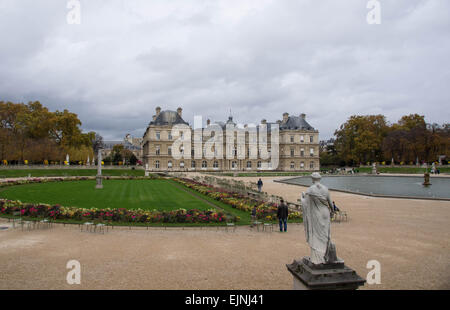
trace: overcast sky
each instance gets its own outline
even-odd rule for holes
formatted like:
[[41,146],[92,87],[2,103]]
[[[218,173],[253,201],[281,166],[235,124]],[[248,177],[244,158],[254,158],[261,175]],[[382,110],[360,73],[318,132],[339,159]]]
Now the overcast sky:
[[53,111],[67,109],[78,114],[84,131],[96,130],[107,140],[123,138],[127,132],[141,138],[157,107],[174,110],[181,105],[185,119],[192,124],[194,114],[216,121],[227,119],[230,109],[236,122],[255,123],[264,118],[270,121],[282,119],[282,112],[298,115],[305,113],[310,124],[319,130],[321,139],[329,138],[339,126],[354,114],[384,114],[393,123],[403,115],[413,113],[425,115],[427,122],[450,122],[450,0],[381,0],[381,25],[370,25],[366,22],[368,0],[110,0],[81,0],[81,24],[67,24],[67,0],[0,0],[0,100],[22,102],[38,100]]

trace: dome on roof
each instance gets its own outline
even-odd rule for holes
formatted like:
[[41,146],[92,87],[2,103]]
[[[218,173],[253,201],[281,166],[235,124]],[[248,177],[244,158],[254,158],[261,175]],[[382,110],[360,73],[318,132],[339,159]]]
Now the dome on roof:
[[150,122],[150,125],[158,125],[179,124],[187,124],[188,126],[188,123],[184,121],[180,115],[176,111],[166,110],[159,113],[155,120]]
[[289,116],[286,122],[281,124],[280,125],[280,129],[283,130],[295,130],[299,129],[310,130],[314,130],[314,128],[306,122],[306,120],[302,117],[293,116]]

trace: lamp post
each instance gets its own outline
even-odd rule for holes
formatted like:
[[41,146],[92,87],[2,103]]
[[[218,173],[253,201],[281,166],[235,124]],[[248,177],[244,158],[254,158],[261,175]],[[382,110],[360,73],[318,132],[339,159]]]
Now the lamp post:
[[96,179],[96,189],[101,189],[103,188],[102,179],[102,170],[101,172],[102,166],[101,168],[102,162],[102,156],[101,152],[102,150],[100,147],[98,150],[98,165]]

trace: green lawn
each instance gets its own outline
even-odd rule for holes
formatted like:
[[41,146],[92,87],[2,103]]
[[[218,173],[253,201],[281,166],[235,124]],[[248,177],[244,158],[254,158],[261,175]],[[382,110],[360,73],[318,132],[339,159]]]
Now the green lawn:
[[42,183],[13,186],[0,189],[0,197],[15,200],[19,200],[23,202],[57,204],[68,207],[70,206],[86,208],[117,208],[140,209],[174,210],[182,208],[187,209],[195,209],[206,210],[214,208],[200,199],[187,193],[174,185],[170,180],[104,180],[104,189],[95,189],[96,182],[92,180],[84,181],[74,181]]
[[[422,174],[425,172],[425,168],[417,167],[382,167],[378,166],[377,169],[380,173],[394,173],[415,174]],[[371,167],[363,167],[359,168],[355,168],[358,169],[360,173],[371,173],[372,169]],[[448,166],[440,166],[442,167],[438,167],[441,173],[450,173],[450,167]],[[430,171],[430,168],[427,170]]]
[[[94,176],[98,173],[96,169],[0,169],[0,178],[28,177],[26,176],[30,175],[33,177],[56,176]],[[102,169],[102,174],[105,176],[144,176],[144,170],[120,169]]]

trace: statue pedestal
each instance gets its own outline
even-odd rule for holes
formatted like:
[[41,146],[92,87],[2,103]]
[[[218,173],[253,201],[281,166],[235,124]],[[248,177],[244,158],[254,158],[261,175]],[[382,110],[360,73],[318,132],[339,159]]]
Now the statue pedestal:
[[426,186],[427,186],[431,185],[430,180],[430,175],[427,171],[424,175],[424,181],[423,185]]
[[101,175],[97,175],[96,178],[96,189],[101,189],[103,188],[102,181],[102,177]]
[[145,170],[145,177],[148,177],[150,175],[150,171],[149,170]]
[[296,290],[356,290],[360,286],[364,285],[365,281],[352,269],[346,266],[343,261],[327,264],[322,264],[316,265],[311,262],[308,257],[304,257],[300,261],[296,260],[291,264],[286,265],[288,270],[290,271],[293,276],[293,282],[294,280],[293,289]]

